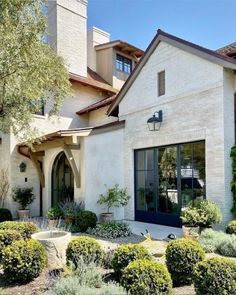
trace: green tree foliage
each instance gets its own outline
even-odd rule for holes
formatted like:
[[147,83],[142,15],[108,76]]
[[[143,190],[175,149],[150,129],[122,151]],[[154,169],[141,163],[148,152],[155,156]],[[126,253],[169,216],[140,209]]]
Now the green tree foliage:
[[50,108],[49,115],[54,115],[58,113],[62,101],[70,92],[70,85],[66,68],[65,68],[63,59],[57,55],[49,45],[42,41],[46,33],[46,19],[43,13],[43,9],[45,6],[45,0],[5,0],[0,2],[0,102],[0,131],[7,133],[11,132],[21,140],[26,140],[36,134],[36,129],[29,128],[33,117],[32,113],[38,112],[44,104],[50,100]]

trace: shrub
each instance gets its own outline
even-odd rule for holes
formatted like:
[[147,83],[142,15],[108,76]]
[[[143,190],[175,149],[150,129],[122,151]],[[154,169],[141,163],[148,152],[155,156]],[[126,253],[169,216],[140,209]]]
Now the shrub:
[[90,228],[86,231],[90,234],[101,237],[106,238],[114,239],[115,238],[122,237],[126,237],[131,235],[131,231],[128,224],[127,223],[119,222],[111,221],[113,222],[109,222],[101,223],[97,224],[95,228]]
[[149,253],[147,249],[145,247],[138,244],[134,244],[128,243],[130,244],[125,244],[118,246],[116,250],[114,252],[111,261],[111,265],[117,277],[120,278],[121,275],[123,270],[130,262],[135,260],[138,259],[152,259],[152,257]]
[[26,282],[31,280],[39,275],[43,269],[46,264],[46,252],[44,248],[38,241],[30,239],[26,240],[22,239],[14,242],[10,245],[4,248],[2,252],[2,263],[4,274],[8,280],[13,281]]
[[59,206],[53,206],[55,207],[51,207],[48,211],[47,214],[47,218],[52,220],[54,219],[58,219],[63,216],[63,213]]
[[195,267],[193,275],[193,281],[196,292],[197,295],[207,294],[211,295],[220,294],[236,294],[236,262],[226,258],[218,258],[210,258],[198,263]]
[[192,275],[193,269],[196,263],[204,259],[205,255],[204,251],[198,243],[194,241],[182,238],[169,242],[166,251],[166,263],[174,284],[179,285],[190,284],[192,281]]
[[201,234],[199,238],[198,237],[198,241],[203,248],[206,252],[217,252],[217,250],[219,246],[225,239],[226,234],[224,232],[220,231],[215,231],[211,229],[205,229]]
[[13,220],[12,219],[12,215],[10,211],[8,209],[4,208],[0,208],[0,222],[9,221]]
[[37,232],[38,229],[36,225],[32,222],[20,222],[10,221],[7,221],[0,223],[0,230],[15,230],[19,232],[23,238],[30,238],[33,233]]
[[77,203],[68,199],[66,200],[65,200],[59,204],[59,208],[60,208],[62,212],[64,217],[68,217],[75,218],[78,211],[82,210],[84,205],[83,202]]
[[100,265],[103,260],[105,254],[100,245],[95,239],[89,237],[82,236],[78,237],[77,237],[70,241],[66,251],[66,255],[68,263],[71,262],[75,264],[75,266],[78,266],[78,261],[82,258],[85,263],[88,264],[92,262],[96,262],[95,263]]
[[221,242],[217,248],[217,252],[225,256],[232,257],[236,257],[236,235],[234,235],[230,236],[226,234],[226,236],[225,240]]
[[198,239],[198,241],[206,252],[214,252],[219,253],[225,256],[236,257],[236,235],[229,235],[221,231],[215,231],[211,229],[207,229],[203,231]]
[[121,283],[129,293],[134,295],[139,294],[147,295],[152,294],[171,294],[172,290],[172,283],[170,275],[167,270],[167,269],[162,263],[149,260],[145,259],[139,259],[129,263],[127,267],[123,271],[121,279]]
[[33,193],[33,187],[27,187],[23,188],[17,187],[13,189],[13,200],[21,205],[21,208],[19,209],[26,209],[28,205],[29,205],[34,201],[35,197],[35,195]]
[[208,227],[214,224],[216,224],[220,222],[222,218],[222,215],[219,207],[215,202],[208,200],[195,200],[194,202],[190,202],[190,203],[187,207],[182,210],[181,214],[181,218],[184,224],[187,224],[192,226],[197,225],[201,226],[202,227]]
[[13,230],[0,230],[0,261],[2,257],[2,250],[7,246],[11,244],[16,240],[18,240],[22,238],[21,234],[17,231]]
[[199,201],[195,201],[194,203],[195,208],[196,207],[199,212],[200,216],[200,220],[199,225],[202,227],[208,227],[214,224],[220,223],[222,216],[220,209],[220,207],[215,202],[208,200],[203,200]]
[[236,236],[236,220],[232,220],[234,221],[229,222],[227,226],[226,227],[226,233],[231,234],[235,234]]
[[96,226],[97,218],[96,214],[90,211],[86,211],[86,210],[84,211],[80,211],[77,213],[76,220],[76,224],[81,232],[87,232],[85,231],[89,228],[94,228]]

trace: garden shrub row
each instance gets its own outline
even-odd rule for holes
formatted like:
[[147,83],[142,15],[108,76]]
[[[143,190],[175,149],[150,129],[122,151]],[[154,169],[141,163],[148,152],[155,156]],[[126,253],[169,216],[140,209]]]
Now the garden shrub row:
[[36,225],[32,222],[24,222],[10,221],[0,222],[0,230],[15,230],[19,232],[23,238],[30,238],[33,233],[37,232],[38,229]]
[[233,221],[230,221],[226,227],[226,233],[231,234],[235,234],[236,236],[236,220],[231,220]]
[[11,210],[9,210],[5,208],[0,208],[0,222],[9,221],[13,220],[12,219],[12,215],[10,211]]

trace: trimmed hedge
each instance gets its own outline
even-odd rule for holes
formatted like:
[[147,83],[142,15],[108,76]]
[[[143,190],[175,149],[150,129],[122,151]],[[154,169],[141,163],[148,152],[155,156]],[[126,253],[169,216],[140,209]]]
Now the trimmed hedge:
[[10,221],[7,221],[0,223],[0,230],[15,230],[19,232],[23,238],[30,238],[33,233],[37,232],[38,229],[36,225],[32,222],[22,222]]
[[171,275],[174,285],[177,286],[190,284],[192,282],[193,270],[194,266],[205,258],[205,253],[201,246],[196,242],[192,240],[182,238],[169,242],[166,251],[166,261],[167,267]]
[[147,249],[141,245],[137,244],[127,243],[129,244],[124,244],[117,247],[112,256],[111,263],[111,265],[117,277],[120,278],[121,275],[124,268],[128,266],[129,263],[137,259],[147,259],[151,260],[152,258]]
[[0,222],[9,221],[13,220],[12,219],[12,215],[10,211],[11,210],[9,210],[5,208],[0,208]]
[[10,281],[25,282],[30,281],[38,276],[42,271],[46,264],[46,252],[43,246],[38,241],[30,239],[24,240],[23,239],[14,242],[10,245],[4,248],[2,252],[2,264],[5,277]]
[[215,258],[210,258],[198,263],[194,268],[193,277],[193,281],[196,292],[197,295],[208,294],[208,295],[225,294],[225,295],[230,294],[236,294],[236,262],[226,258],[213,257]]
[[147,295],[151,294],[162,295],[167,295],[172,294],[172,283],[170,275],[166,267],[161,263],[150,260],[144,259],[139,259],[129,263],[127,267],[123,271],[121,279],[121,284],[129,293],[134,295],[138,294]]
[[0,230],[0,261],[2,257],[2,251],[5,247],[10,245],[11,244],[16,240],[18,240],[22,239],[22,237],[20,233],[14,230]]
[[79,236],[81,237],[77,237],[70,241],[67,248],[66,253],[67,261],[68,263],[72,262],[76,267],[80,264],[80,259],[82,259],[84,263],[88,264],[93,262],[99,266],[102,262],[104,258],[105,254],[102,248],[98,242],[94,239],[89,237],[83,236]]
[[226,233],[231,234],[235,234],[236,236],[236,220],[232,220],[234,221],[229,222],[227,226],[226,227]]
[[85,210],[84,211],[80,211],[77,213],[76,220],[76,225],[81,232],[86,232],[88,228],[94,228],[96,225],[97,221],[97,217],[95,213],[91,211]]

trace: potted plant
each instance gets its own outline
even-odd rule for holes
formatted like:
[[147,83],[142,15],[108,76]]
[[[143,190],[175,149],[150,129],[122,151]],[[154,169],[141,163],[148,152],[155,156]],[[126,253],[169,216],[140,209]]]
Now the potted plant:
[[20,208],[18,211],[18,215],[19,219],[24,219],[29,217],[29,209],[27,209],[28,205],[29,205],[34,201],[35,197],[35,196],[33,193],[33,187],[27,187],[23,188],[19,187],[17,187],[13,189],[13,199],[14,201],[19,203],[21,207]]
[[183,224],[182,228],[184,237],[189,238],[195,240],[198,238],[200,232],[200,228],[198,224],[199,224],[200,218],[199,212],[198,212],[197,208],[196,208],[192,206],[188,206],[188,207],[182,209],[180,218],[182,219]]
[[109,188],[105,185],[106,189],[107,189],[105,193],[100,195],[98,200],[97,203],[101,205],[106,205],[107,209],[107,212],[103,213],[100,214],[100,219],[105,222],[107,221],[111,221],[113,218],[113,213],[109,212],[112,207],[123,207],[127,205],[130,198],[130,197],[127,193],[127,189],[125,188],[119,188],[119,187],[118,183],[114,186]]
[[59,206],[54,206],[49,209],[47,213],[48,223],[51,226],[57,226],[58,222],[58,221],[62,216],[63,215],[62,211]]
[[195,201],[194,202],[194,207],[198,210],[199,216],[199,220],[198,224],[200,227],[200,232],[206,228],[210,228],[213,226],[212,225],[220,223],[222,219],[222,216],[220,208],[215,202],[208,200],[197,200]]
[[64,220],[67,225],[76,223],[75,222],[76,216],[78,212],[78,211],[82,210],[82,203],[79,203],[79,204],[73,201],[69,200],[65,200],[59,204],[59,206],[63,214]]

